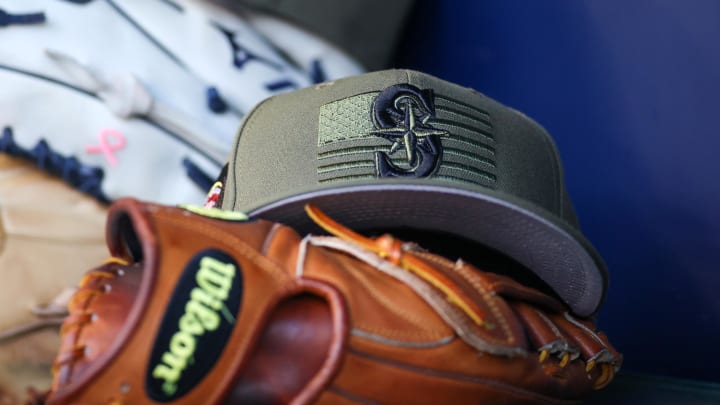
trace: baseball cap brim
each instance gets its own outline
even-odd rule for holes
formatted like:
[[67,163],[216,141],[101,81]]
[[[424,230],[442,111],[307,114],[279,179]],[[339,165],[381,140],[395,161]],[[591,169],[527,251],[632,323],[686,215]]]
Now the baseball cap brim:
[[449,186],[395,182],[379,183],[375,181],[370,184],[358,184],[317,190],[296,194],[253,209],[248,214],[284,223],[306,232],[318,230],[303,212],[305,203],[313,203],[330,216],[352,229],[387,229],[391,234],[393,229],[407,228],[441,232],[451,228],[454,234],[489,247],[512,258],[537,274],[543,281],[552,286],[561,285],[565,286],[558,294],[578,316],[590,316],[598,310],[602,303],[607,285],[607,275],[601,258],[587,240],[576,230],[561,221],[553,221],[551,215],[543,209],[501,192],[488,190],[481,193],[453,185]]

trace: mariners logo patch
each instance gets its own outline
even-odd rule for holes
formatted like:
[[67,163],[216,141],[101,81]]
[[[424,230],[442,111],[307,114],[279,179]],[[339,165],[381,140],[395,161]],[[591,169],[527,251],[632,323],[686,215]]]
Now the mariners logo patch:
[[[372,109],[372,114],[375,130],[371,131],[372,135],[383,138],[392,143],[387,153],[379,150],[375,154],[376,176],[381,177],[428,177],[437,171],[442,154],[442,145],[439,137],[449,135],[448,131],[435,128],[427,121],[435,116],[433,93],[431,89],[421,90],[413,85],[401,84],[387,88],[376,97]],[[401,148],[404,149],[408,167],[403,167],[393,162],[391,156]]]
[[234,329],[237,314],[242,300],[243,288],[242,270],[236,261],[225,252],[215,249],[209,249],[197,253],[188,263],[179,279],[166,310],[153,346],[146,373],[146,390],[149,397],[158,402],[169,402],[181,397],[198,385],[214,366],[221,354]]
[[368,181],[376,179],[427,179],[474,183],[492,188],[497,180],[495,137],[491,118],[488,112],[457,98],[438,93],[436,89],[419,87],[406,83],[393,85],[379,91],[358,94],[321,105],[318,123],[318,146],[317,173],[319,183],[354,181]]

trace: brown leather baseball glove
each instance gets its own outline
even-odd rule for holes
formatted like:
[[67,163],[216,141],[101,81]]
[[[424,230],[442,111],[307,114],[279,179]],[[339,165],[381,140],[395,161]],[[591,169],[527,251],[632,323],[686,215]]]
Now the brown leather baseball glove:
[[48,404],[139,404],[162,403],[193,404],[323,404],[384,403],[396,404],[543,403],[573,403],[610,383],[622,359],[591,322],[571,316],[557,300],[503,276],[487,273],[461,261],[453,262],[390,236],[368,239],[335,223],[315,208],[308,207],[309,216],[335,236],[301,236],[285,225],[261,220],[244,220],[239,214],[211,209],[165,207],[123,199],[110,209],[107,232],[111,260],[86,274],[69,306],[70,314],[62,326],[62,344],[55,362],[53,388],[44,399]]

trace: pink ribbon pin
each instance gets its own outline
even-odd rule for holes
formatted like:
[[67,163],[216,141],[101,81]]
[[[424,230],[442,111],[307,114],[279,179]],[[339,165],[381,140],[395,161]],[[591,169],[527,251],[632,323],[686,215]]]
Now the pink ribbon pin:
[[111,165],[117,165],[118,160],[114,153],[124,148],[126,144],[126,137],[121,133],[112,129],[105,129],[100,132],[99,138],[100,142],[100,145],[88,146],[86,147],[85,151],[90,154],[103,153]]

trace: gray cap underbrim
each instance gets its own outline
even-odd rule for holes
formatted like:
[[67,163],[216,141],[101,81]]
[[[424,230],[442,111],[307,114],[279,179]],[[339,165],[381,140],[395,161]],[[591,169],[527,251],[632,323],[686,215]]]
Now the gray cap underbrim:
[[515,204],[512,197],[473,192],[453,187],[412,184],[374,184],[348,186],[314,191],[292,196],[252,210],[249,214],[284,223],[306,232],[316,229],[311,220],[304,214],[303,206],[310,201],[335,220],[352,229],[374,229],[411,228],[432,231],[445,231],[452,228],[453,233],[485,245],[511,257],[521,264],[531,269],[550,286],[565,285],[559,295],[578,316],[590,316],[598,310],[602,302],[607,280],[602,260],[589,243],[576,231],[564,224],[548,221],[549,214],[519,201]]

